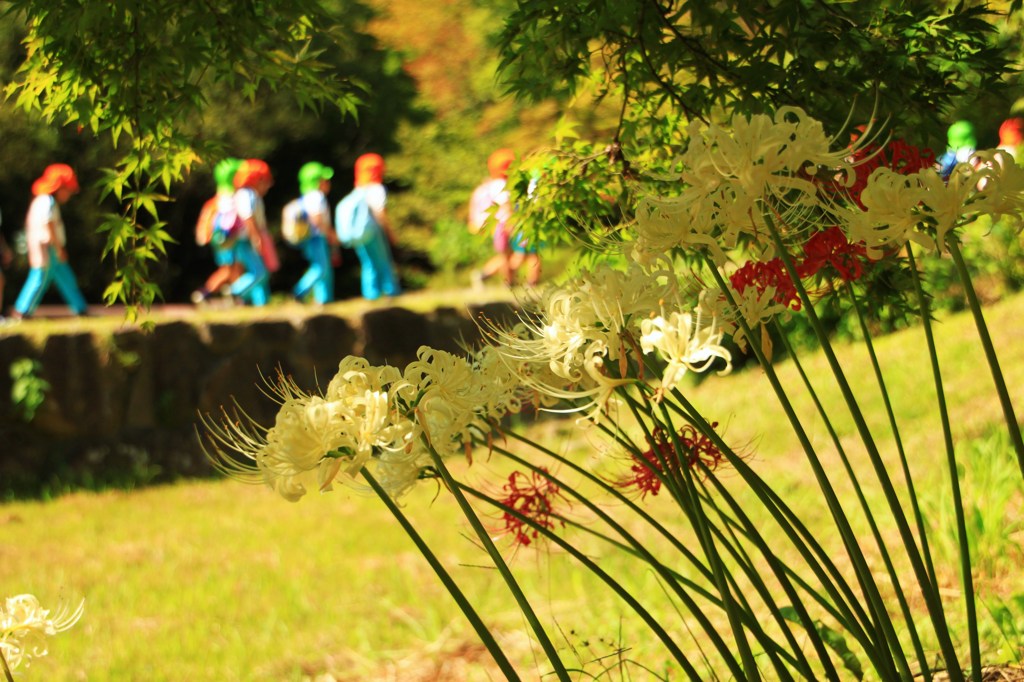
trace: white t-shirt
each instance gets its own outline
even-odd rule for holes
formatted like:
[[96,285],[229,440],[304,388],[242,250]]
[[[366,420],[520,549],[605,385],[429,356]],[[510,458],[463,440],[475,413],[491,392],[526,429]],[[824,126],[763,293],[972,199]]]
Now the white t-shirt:
[[251,218],[255,221],[256,228],[262,230],[266,228],[266,220],[264,204],[261,197],[253,190],[249,188],[242,188],[237,190],[234,196],[235,206],[238,216],[243,222]]
[[[58,204],[52,195],[42,194],[36,196],[30,205],[26,220],[26,237],[30,266],[34,268],[45,267],[48,261],[48,255],[47,250],[49,246],[60,247],[66,245],[66,235]],[[51,244],[51,239],[56,241]],[[52,223],[52,233],[50,228]]]
[[[325,228],[330,229],[332,225],[331,213],[328,201],[324,193],[319,190],[314,190],[305,194],[300,198],[301,208],[310,219],[311,228],[318,233],[320,233],[317,223],[325,226]],[[319,216],[321,220],[315,221],[314,216]]]
[[368,207],[374,212],[380,212],[384,210],[386,205],[386,190],[383,184],[376,183],[362,186],[362,190],[366,199]]

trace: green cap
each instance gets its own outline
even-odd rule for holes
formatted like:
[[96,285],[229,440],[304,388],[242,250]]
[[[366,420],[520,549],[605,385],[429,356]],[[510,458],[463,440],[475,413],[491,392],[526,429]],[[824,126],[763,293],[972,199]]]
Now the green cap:
[[298,173],[298,180],[300,190],[303,194],[317,190],[322,180],[330,180],[333,176],[334,170],[316,161],[304,164],[300,169]]
[[226,158],[218,163],[214,169],[214,178],[218,191],[234,191],[233,179],[242,162],[242,159],[232,158]]
[[959,120],[952,124],[948,130],[947,135],[949,147],[953,149],[968,148],[976,148],[976,140],[973,126],[969,121],[963,120]]

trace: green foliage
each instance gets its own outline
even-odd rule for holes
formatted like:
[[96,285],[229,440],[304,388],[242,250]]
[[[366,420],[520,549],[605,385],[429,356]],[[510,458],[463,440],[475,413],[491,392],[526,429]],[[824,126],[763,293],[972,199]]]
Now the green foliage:
[[858,121],[867,121],[874,112],[899,112],[898,130],[925,130],[936,137],[945,126],[940,117],[958,97],[975,89],[998,89],[1009,64],[1003,51],[990,44],[996,18],[987,8],[961,3],[948,11],[924,0],[895,4],[879,0],[826,3],[786,0],[771,3],[627,0],[552,5],[544,0],[520,0],[508,19],[501,40],[504,74],[513,93],[533,97],[576,95],[584,84],[597,84],[598,94],[626,102],[624,119],[639,126],[630,138],[640,141],[669,110],[705,120],[716,107],[743,113],[772,111],[784,106],[799,106],[834,130],[847,119],[851,99],[860,98],[853,110]]
[[[958,475],[962,489],[970,492],[964,500],[968,546],[974,566],[979,575],[996,577],[1014,569],[1023,548],[1019,539],[1024,531],[1024,524],[1019,517],[1019,510],[1024,501],[1024,484],[1012,455],[1012,445],[1004,432],[994,431],[983,437],[965,442],[958,450]],[[957,551],[956,525],[937,490],[926,497],[931,514],[927,515],[934,523],[937,554],[951,560]]]
[[430,244],[429,255],[434,266],[449,275],[460,269],[482,263],[492,252],[489,238],[482,234],[472,235],[463,222],[448,219],[439,221],[436,226],[436,230]]
[[1024,593],[1012,595],[1009,599],[999,599],[990,604],[985,604],[993,623],[985,634],[995,640],[1002,640],[1002,647],[998,653],[1002,655],[999,660],[1012,660],[1019,665],[1024,664]]
[[282,3],[257,1],[223,6],[197,1],[156,0],[148,3],[81,1],[55,5],[38,0],[18,0],[8,3],[7,16],[27,19],[26,56],[7,92],[19,106],[51,123],[74,125],[109,140],[119,155],[100,181],[103,195],[115,196],[122,208],[106,217],[101,230],[107,235],[104,251],[116,264],[115,278],[104,294],[107,301],[128,303],[130,317],[153,302],[160,292],[149,276],[151,265],[164,256],[170,237],[157,212],[172,184],[180,180],[211,146],[189,134],[187,127],[208,104],[204,85],[216,82],[251,100],[264,88],[286,90],[300,106],[316,108],[329,101],[343,114],[355,114],[355,85],[327,68],[321,57],[326,48],[346,38],[319,2],[299,0]]
[[42,368],[41,362],[32,358],[23,357],[14,360],[11,365],[9,371],[12,380],[11,389],[11,401],[18,416],[26,422],[31,422],[45,399],[46,393],[50,388],[50,384],[39,375]]

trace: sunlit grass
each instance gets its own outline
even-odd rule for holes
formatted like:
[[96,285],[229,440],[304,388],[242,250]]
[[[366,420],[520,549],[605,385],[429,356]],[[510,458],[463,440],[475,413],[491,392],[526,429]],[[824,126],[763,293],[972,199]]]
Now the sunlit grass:
[[[53,641],[51,655],[34,665],[23,679],[88,680],[291,680],[310,679],[369,680],[500,679],[500,675],[433,574],[376,498],[344,490],[289,505],[270,491],[229,481],[200,481],[131,492],[79,493],[47,503],[14,503],[0,506],[0,596],[31,591],[46,603],[85,596],[87,612],[76,628]],[[618,661],[639,660],[663,677],[679,679],[658,644],[606,589],[574,569],[566,556],[541,543],[514,553],[511,565],[542,613],[557,625],[552,637],[565,651],[564,660],[592,672]],[[825,545],[837,547],[808,468],[759,371],[751,370],[726,378],[713,377],[688,392],[710,418],[721,420],[726,435],[813,525]],[[527,680],[547,672],[519,612],[470,536],[447,494],[426,483],[405,500],[404,509],[461,583]],[[942,502],[948,494],[941,470],[941,446],[921,331],[912,329],[881,340],[879,349],[921,499]],[[994,606],[1023,595],[1020,513],[1024,499],[1019,476],[994,477],[965,454],[966,482],[982,481],[987,490],[968,488],[965,494],[992,529],[979,546],[991,555],[977,563],[979,600]],[[955,436],[981,439],[1000,415],[969,319],[957,316],[937,325]],[[538,440],[614,476],[620,454],[595,432],[572,422],[522,419]],[[1017,341],[1024,298],[1017,297],[986,311],[1016,405],[1023,406],[1024,349]],[[622,556],[582,537],[578,544],[641,596],[664,622],[680,622],[657,579]],[[867,413],[877,415],[878,399],[861,345],[840,348],[840,358]],[[498,458],[478,451],[471,475],[496,490],[511,468]],[[832,414],[841,414],[842,399],[828,388],[828,370],[820,357],[808,355],[804,363]],[[940,581],[953,603],[957,595],[956,561],[948,542],[937,541]],[[999,628],[983,624],[985,654],[1012,660],[1015,643],[1000,641]],[[984,501],[997,485],[1007,501],[988,509]],[[795,388],[797,379],[788,362],[779,363],[784,382]],[[857,461],[852,427],[836,424]],[[938,538],[949,531],[949,521],[932,515]],[[670,509],[664,500],[649,497],[645,505],[658,512]],[[824,430],[814,426],[812,436],[827,454]],[[568,512],[585,525],[592,520],[578,507]],[[741,482],[726,471],[721,476],[735,490]],[[650,679],[649,673],[631,667],[635,679]],[[802,415],[810,415],[809,403],[798,401]],[[684,538],[689,530],[677,523],[672,526]],[[836,464],[837,488],[845,490]],[[699,661],[700,650],[684,641]],[[883,504],[877,493],[868,502]]]

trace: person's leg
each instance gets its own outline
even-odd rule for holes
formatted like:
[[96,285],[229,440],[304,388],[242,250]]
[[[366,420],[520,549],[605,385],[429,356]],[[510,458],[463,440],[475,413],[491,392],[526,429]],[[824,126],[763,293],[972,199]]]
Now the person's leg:
[[369,300],[375,300],[380,296],[375,269],[375,263],[369,253],[369,244],[359,245],[353,247],[360,262],[360,274],[361,294],[364,299]]
[[540,282],[542,267],[541,261],[538,253],[529,253],[525,255],[526,277],[526,282],[528,286],[535,286]]
[[51,282],[52,277],[49,268],[31,268],[15,303],[15,312],[20,316],[29,316],[34,313]]
[[312,287],[313,299],[316,303],[324,304],[334,301],[334,276],[329,245],[324,237],[319,237],[312,259],[318,275]]
[[325,238],[317,236],[309,238],[303,245],[303,253],[311,264],[294,288],[293,292],[297,298],[303,298],[307,293],[312,292],[314,301],[321,304],[333,301],[333,273],[331,268],[329,248]]
[[231,293],[246,300],[253,305],[258,306],[265,305],[269,299],[269,288],[267,284],[269,276],[262,259],[249,242],[240,241],[235,248],[236,258],[245,267],[245,272],[232,284]]
[[363,297],[369,300],[374,300],[382,295],[393,296],[401,293],[400,287],[393,263],[390,248],[383,233],[378,233],[368,243],[355,248],[361,264],[361,280]]
[[53,260],[51,266],[53,280],[64,300],[76,315],[82,315],[87,312],[87,304],[79,288],[73,271],[67,261]]

